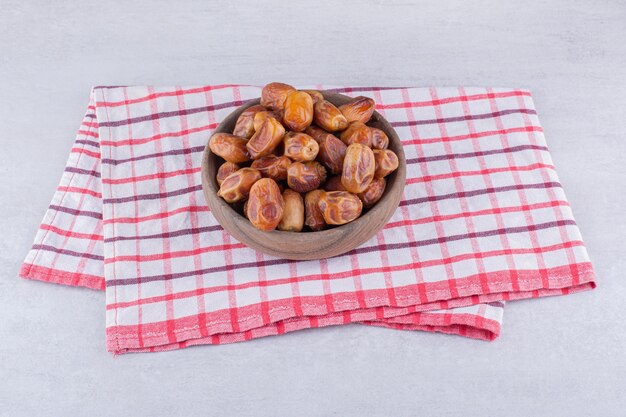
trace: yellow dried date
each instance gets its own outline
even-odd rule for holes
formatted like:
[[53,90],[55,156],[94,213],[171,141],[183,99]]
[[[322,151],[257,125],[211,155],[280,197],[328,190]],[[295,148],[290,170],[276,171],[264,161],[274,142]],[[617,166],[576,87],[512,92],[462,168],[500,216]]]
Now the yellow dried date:
[[284,201],[280,189],[275,181],[269,178],[262,178],[254,183],[250,191],[246,207],[246,216],[255,227],[261,230],[268,231],[276,229],[283,215],[284,209]]
[[218,196],[219,196],[229,203],[233,203],[241,201],[247,198],[253,185],[261,178],[261,174],[258,170],[251,168],[241,168],[226,177],[222,183],[218,192]]
[[248,141],[246,139],[227,133],[216,133],[211,138],[209,142],[209,147],[212,152],[229,162],[236,163],[242,163],[250,160],[250,154],[246,146]]
[[368,147],[358,143],[354,143],[347,147],[346,154],[344,161],[342,173],[342,183],[347,190],[356,194],[364,192],[367,188],[374,177],[375,171],[375,160],[373,151]]
[[317,189],[318,190],[309,191],[305,196],[305,225],[309,227],[311,230],[316,231],[322,230],[326,225],[324,218],[318,204],[320,197],[324,192],[324,191]]
[[388,175],[394,171],[398,168],[399,162],[397,155],[392,151],[387,149],[381,150],[377,149],[373,151],[375,163],[375,176],[378,178],[382,178]]
[[274,82],[268,84],[263,87],[261,95],[260,104],[271,109],[278,110],[283,110],[286,98],[289,93],[295,91],[295,88],[287,84]]
[[373,99],[362,96],[358,96],[346,104],[339,106],[339,109],[346,118],[348,122],[358,121],[366,124],[370,119],[375,109],[375,103]]
[[319,162],[314,161],[310,162],[295,162],[290,165],[287,172],[287,183],[290,188],[297,192],[304,193],[318,188],[326,179],[326,170]]
[[341,174],[347,147],[343,142],[333,135],[330,134],[323,138],[319,146],[318,160],[323,163],[330,173],[335,174]]
[[387,149],[389,144],[389,139],[385,132],[380,129],[376,128],[370,127],[371,135],[371,147],[375,149]]
[[324,138],[329,137],[327,136],[332,136],[336,138],[334,135],[318,127],[314,126],[310,126],[305,129],[305,133],[314,138],[318,143],[318,144],[322,142]]
[[328,191],[321,194],[318,202],[318,206],[326,223],[333,225],[341,225],[352,221],[359,217],[362,211],[363,204],[357,196],[347,191]]
[[222,183],[225,178],[234,172],[240,169],[239,165],[236,164],[231,162],[225,162],[218,168],[217,172],[216,177],[217,184],[221,186]]
[[276,181],[282,181],[287,179],[287,170],[292,162],[289,158],[285,156],[268,155],[252,161],[251,167],[260,171],[262,176],[265,177],[271,178]]
[[242,112],[237,121],[233,130],[233,134],[244,138],[248,139],[254,134],[255,130],[254,125],[254,121],[256,113],[267,110],[266,108],[260,105],[253,105]]
[[280,144],[285,133],[285,129],[279,121],[271,117],[265,119],[260,127],[250,139],[246,145],[251,158],[256,159],[268,155]]
[[374,178],[369,185],[366,190],[362,193],[357,194],[358,198],[363,202],[364,207],[368,208],[373,206],[375,204],[380,200],[384,192],[386,185],[386,180],[383,178]]
[[348,121],[338,108],[328,101],[326,100],[320,100],[315,103],[314,108],[314,122],[320,127],[329,132],[341,131],[348,127]]
[[279,121],[282,119],[280,111],[263,110],[258,112],[254,115],[253,124],[253,128],[255,132],[259,130],[265,120],[269,117],[273,118]]
[[304,131],[312,123],[313,117],[313,101],[310,95],[302,91],[293,91],[288,94],[284,104],[283,122],[288,129],[298,132]]
[[350,123],[347,129],[341,133],[340,138],[346,145],[350,145],[354,143],[359,143],[369,147],[371,147],[372,143],[372,132],[370,128],[363,123],[359,121],[355,121]]
[[324,95],[323,97],[322,93],[317,90],[301,90],[303,91],[310,95],[312,99],[314,104],[318,102],[319,101],[324,100]]
[[320,147],[316,141],[310,136],[301,132],[288,132],[284,137],[283,141],[284,149],[284,155],[294,161],[305,162],[314,160],[318,155]]
[[299,232],[302,230],[304,223],[304,202],[302,196],[298,193],[290,189],[286,189],[283,193],[284,207],[283,215],[277,227],[280,230],[286,231]]

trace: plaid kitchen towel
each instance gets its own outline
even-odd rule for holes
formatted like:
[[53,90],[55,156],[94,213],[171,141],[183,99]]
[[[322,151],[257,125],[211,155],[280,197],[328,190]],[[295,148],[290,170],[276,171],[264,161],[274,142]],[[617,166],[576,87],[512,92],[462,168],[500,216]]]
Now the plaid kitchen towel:
[[258,253],[235,240],[219,226],[205,204],[201,187],[200,166],[203,149],[217,124],[244,101],[260,96],[260,88],[251,86],[216,85],[193,88],[101,87],[93,89],[89,105],[58,188],[20,273],[25,278],[106,290],[107,349],[115,353],[166,350],[192,345],[228,343],[308,328],[356,322],[399,329],[436,331],[489,340],[499,336],[505,300],[564,294],[594,288],[594,272],[551,159],[530,93],[526,90],[481,88],[339,88],[333,90],[348,94],[374,97],[378,109],[393,125],[404,144],[407,161],[407,182],[402,202],[388,224],[372,239],[346,255],[317,261],[289,261]]

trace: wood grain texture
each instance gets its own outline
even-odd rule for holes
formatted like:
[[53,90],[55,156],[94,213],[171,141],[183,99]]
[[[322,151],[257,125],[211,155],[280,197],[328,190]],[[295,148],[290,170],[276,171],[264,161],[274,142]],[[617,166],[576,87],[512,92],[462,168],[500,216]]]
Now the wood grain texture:
[[[389,148],[397,154],[399,161],[399,168],[387,177],[387,185],[383,196],[379,202],[351,223],[321,231],[296,233],[276,230],[267,232],[259,230],[221,198],[216,195],[219,188],[216,179],[217,170],[224,160],[212,153],[207,143],[202,160],[202,180],[204,196],[211,211],[223,228],[241,242],[259,251],[282,258],[299,260],[322,259],[340,255],[354,249],[375,235],[387,222],[397,208],[403,192],[406,178],[406,162],[401,142],[394,129],[378,112],[374,113],[368,125],[382,129],[390,139]],[[260,103],[258,99],[247,102],[231,113],[220,124],[213,133],[231,133],[240,114],[249,107]],[[339,94],[322,92],[326,99],[337,106],[350,101],[350,97]]]

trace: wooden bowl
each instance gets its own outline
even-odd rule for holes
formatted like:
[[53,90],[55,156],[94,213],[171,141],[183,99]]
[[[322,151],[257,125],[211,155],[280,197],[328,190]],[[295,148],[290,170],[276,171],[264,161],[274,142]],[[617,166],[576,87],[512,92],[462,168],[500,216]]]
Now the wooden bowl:
[[[202,182],[204,194],[211,211],[223,228],[238,240],[256,250],[282,258],[300,260],[323,259],[343,254],[357,247],[375,235],[388,221],[398,206],[404,190],[406,171],[406,163],[402,145],[394,129],[378,112],[374,113],[368,125],[383,130],[389,138],[389,149],[395,152],[399,160],[399,167],[395,172],[386,177],[387,183],[383,197],[372,207],[351,223],[316,232],[308,232],[262,231],[257,229],[243,216],[216,194],[220,188],[216,181],[216,173],[223,160],[218,156],[212,153],[207,143],[202,160]],[[240,114],[248,107],[259,104],[260,100],[255,98],[235,110],[220,123],[214,133],[222,132],[231,133]],[[332,93],[322,92],[326,99],[337,106],[344,104],[352,99],[348,96]]]

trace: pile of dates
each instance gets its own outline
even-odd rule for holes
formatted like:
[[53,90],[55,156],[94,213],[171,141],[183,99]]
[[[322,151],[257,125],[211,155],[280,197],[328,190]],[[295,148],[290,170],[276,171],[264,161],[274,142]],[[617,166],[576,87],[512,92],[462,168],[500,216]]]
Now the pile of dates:
[[297,90],[288,84],[270,83],[263,88],[260,104],[247,108],[239,117],[232,133],[215,133],[208,142],[211,151],[226,161],[217,170],[218,195],[226,201],[243,210],[243,213],[256,228],[267,231],[275,229],[298,232],[305,230],[318,231],[330,226],[345,224],[359,218],[364,208],[371,208],[383,195],[386,184],[385,177],[398,168],[398,159],[395,153],[388,149],[389,139],[383,131],[366,125],[374,112],[375,104],[371,98],[360,96],[338,107],[327,101],[318,90]]

